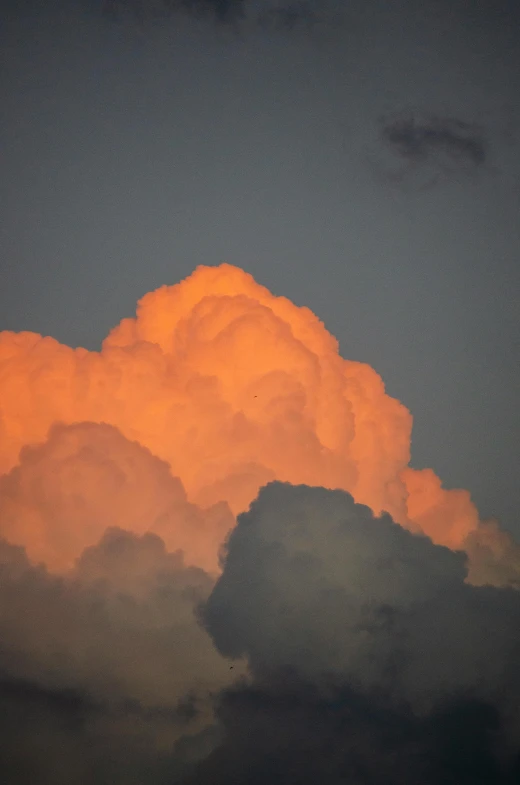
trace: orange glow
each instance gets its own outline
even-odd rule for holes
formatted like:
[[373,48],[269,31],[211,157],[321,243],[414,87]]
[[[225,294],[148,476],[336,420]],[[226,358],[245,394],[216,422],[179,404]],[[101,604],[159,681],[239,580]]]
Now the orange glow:
[[[187,562],[217,570],[218,546],[232,522],[226,503],[235,514],[247,508],[261,486],[272,479],[348,490],[377,513],[385,509],[404,527],[426,533],[433,541],[456,549],[478,525],[478,514],[466,491],[445,491],[433,471],[409,469],[412,418],[406,407],[385,393],[383,381],[371,367],[339,357],[337,342],[308,308],[298,307],[285,298],[274,296],[243,270],[227,265],[199,268],[180,284],[160,288],[140,299],[135,319],[124,319],[107,337],[100,352],[73,349],[32,333],[0,333],[0,473],[0,533],[27,548],[29,556],[62,570],[110,524],[140,532],[152,528],[163,536],[170,549],[184,548]],[[56,423],[84,423],[75,429],[48,430]],[[87,423],[106,423],[120,430],[95,428]]]

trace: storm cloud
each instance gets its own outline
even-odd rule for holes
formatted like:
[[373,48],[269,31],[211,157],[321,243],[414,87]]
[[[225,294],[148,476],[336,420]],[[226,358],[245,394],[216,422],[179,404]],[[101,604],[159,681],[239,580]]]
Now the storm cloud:
[[378,517],[343,491],[270,483],[242,516],[222,549],[221,576],[216,580],[199,568],[185,566],[181,552],[169,553],[159,535],[107,528],[98,542],[85,548],[71,570],[59,576],[28,560],[23,547],[1,543],[0,558],[0,692],[6,712],[0,725],[3,741],[0,757],[8,782],[77,783],[208,783],[352,783],[511,785],[519,780],[520,680],[517,666],[520,649],[520,592],[467,584],[467,555],[433,544],[427,537],[404,530],[386,514]]
[[368,785],[384,772],[386,784],[471,782],[476,771],[494,783],[511,782],[518,753],[520,689],[520,593],[509,586],[518,586],[518,546],[500,527],[481,522],[467,490],[446,490],[433,470],[409,467],[411,416],[368,365],[342,360],[334,339],[312,313],[272,294],[239,269],[224,265],[199,269],[182,284],[157,290],[140,301],[136,319],[125,319],[108,336],[100,353],[71,348],[31,333],[3,333],[2,468],[0,484],[0,670],[0,696],[8,710],[0,724],[1,759],[13,782],[126,784],[187,782],[332,783],[347,781]]
[[[467,585],[465,556],[432,544],[429,539],[406,532],[387,516],[375,517],[367,507],[356,505],[347,493],[273,484],[265,487],[230,537],[224,571],[206,605],[205,622],[222,654],[248,657],[253,684],[225,695],[220,714],[229,734],[226,745],[202,766],[202,782],[240,782],[247,770],[261,772],[253,782],[343,782],[370,783],[513,782],[517,774],[520,686],[516,665],[520,651],[520,595],[517,591]],[[250,728],[254,743],[240,728]]]
[[184,746],[193,758],[198,737],[212,727],[212,694],[228,684],[240,668],[230,671],[227,662],[218,654],[196,620],[195,609],[207,596],[214,581],[200,569],[185,567],[180,554],[169,554],[160,538],[150,533],[140,537],[116,528],[108,529],[99,543],[85,550],[74,569],[60,578],[29,562],[22,548],[0,543],[0,693],[4,709],[0,726],[2,771],[12,776],[3,782],[87,783],[96,782],[139,783],[145,775],[153,782],[162,782],[163,773],[181,765],[183,752],[174,754],[176,743],[188,735]]

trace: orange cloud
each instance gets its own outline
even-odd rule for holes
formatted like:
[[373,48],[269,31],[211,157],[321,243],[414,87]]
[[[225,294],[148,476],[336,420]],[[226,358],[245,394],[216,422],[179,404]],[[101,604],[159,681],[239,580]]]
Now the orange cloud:
[[[457,549],[478,525],[478,514],[466,492],[445,490],[432,470],[416,471],[409,467],[412,418],[406,407],[386,394],[382,380],[370,366],[341,358],[336,340],[309,309],[272,294],[241,269],[226,265],[198,268],[186,280],[145,295],[138,304],[136,318],[124,319],[107,337],[100,352],[73,349],[32,333],[0,333],[0,470],[8,475],[2,481],[1,533],[58,569],[96,540],[108,524],[140,532],[151,529],[161,534],[170,549],[185,548],[191,563],[216,568],[219,545],[230,525],[226,504],[236,514],[246,509],[262,485],[273,479],[346,490],[377,513],[385,509],[404,527],[427,534],[435,542]],[[109,424],[119,431],[83,424],[71,430],[49,430],[56,423]],[[23,516],[14,510],[24,504]]]

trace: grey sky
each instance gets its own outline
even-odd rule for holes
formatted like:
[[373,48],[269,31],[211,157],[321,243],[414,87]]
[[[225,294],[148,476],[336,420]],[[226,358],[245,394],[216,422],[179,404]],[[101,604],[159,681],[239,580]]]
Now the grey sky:
[[[211,12],[192,15],[184,11],[116,17],[101,13],[101,3],[55,3],[38,12],[32,2],[11,4],[2,40],[2,164],[0,329],[36,330],[70,344],[97,348],[109,329],[134,309],[137,298],[161,284],[177,282],[197,265],[227,261],[245,268],[273,291],[312,308],[339,339],[343,356],[368,362],[382,375],[389,391],[409,407],[414,416],[412,465],[431,465],[447,485],[469,488],[483,515],[495,514],[519,536],[517,467],[519,435],[520,163],[520,86],[519,17],[513,3],[474,3],[413,0],[307,4],[243,2],[243,15],[215,22]],[[389,137],[388,128],[401,128],[401,135]]]

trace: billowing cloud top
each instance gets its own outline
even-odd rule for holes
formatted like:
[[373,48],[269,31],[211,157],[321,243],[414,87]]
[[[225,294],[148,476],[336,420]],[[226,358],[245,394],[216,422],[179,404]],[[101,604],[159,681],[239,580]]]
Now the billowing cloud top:
[[[32,333],[0,333],[0,471],[13,473],[3,482],[10,509],[0,528],[13,542],[24,545],[32,557],[52,565],[52,532],[45,516],[45,498],[37,499],[37,488],[51,472],[54,503],[67,510],[67,473],[80,474],[106,498],[117,477],[126,489],[109,503],[124,499],[113,522],[143,532],[143,509],[155,532],[166,514],[171,519],[161,528],[170,548],[183,547],[188,562],[217,570],[219,543],[228,527],[224,510],[214,506],[225,502],[235,514],[246,509],[262,485],[271,480],[345,489],[377,513],[386,510],[407,529],[424,532],[438,543],[458,548],[478,525],[478,514],[466,490],[446,491],[432,470],[414,471],[409,466],[412,417],[404,406],[386,394],[382,380],[370,366],[340,358],[337,342],[310,310],[275,296],[240,269],[227,265],[199,268],[182,283],[149,293],[139,302],[136,318],[125,319],[108,336],[100,353],[71,348]],[[172,505],[180,509],[184,491],[188,502],[205,508],[204,521],[213,516],[216,536],[207,536],[204,554],[200,539],[188,542],[180,532],[184,524],[173,524]],[[61,559],[70,564],[84,546],[96,542],[100,523],[78,535],[81,514],[76,503],[74,533],[60,539]],[[118,429],[126,441],[107,430],[48,433],[55,422],[69,424],[81,422],[104,423]],[[18,502],[25,483],[33,484],[25,506]],[[49,446],[32,452],[22,448],[49,440]],[[112,481],[96,480],[111,463]],[[133,483],[135,504],[125,492]],[[86,506],[98,504],[89,490]],[[177,545],[170,535],[174,528],[180,533]],[[143,476],[140,492],[135,482]],[[189,512],[185,505],[179,520]]]
[[0,691],[0,769],[8,782],[57,785],[203,783],[330,783],[441,785],[447,782],[510,785],[518,781],[520,606],[519,586],[520,550],[495,522],[481,522],[466,490],[445,490],[433,471],[409,468],[411,416],[403,405],[387,395],[380,377],[369,366],[340,358],[337,343],[313,313],[269,292],[239,268],[201,266],[184,282],[149,293],[139,302],[136,317],[123,320],[107,337],[100,352],[73,349],[33,333],[0,333]]
[[458,690],[468,695],[497,699],[496,690],[506,677],[516,688],[505,697],[515,711],[520,699],[520,681],[517,676],[518,634],[509,627],[513,618],[520,620],[520,593],[466,586],[463,555],[435,545],[428,538],[409,534],[387,516],[375,517],[367,507],[355,504],[351,496],[343,492],[274,483],[263,489],[248,513],[242,515],[230,538],[225,569],[210,598],[206,610],[207,625],[221,651],[230,657],[247,655],[256,673],[290,668],[312,681],[328,675],[364,689],[388,695],[420,713]]
[[229,541],[224,571],[204,608],[205,623],[221,652],[230,656],[246,656],[252,669],[253,683],[227,693],[219,711],[227,733],[222,746],[201,763],[191,783],[238,783],[255,770],[254,782],[263,783],[406,783],[421,782],[514,783],[520,770],[518,752],[520,685],[517,664],[519,653],[520,594],[513,590],[473,587],[464,583],[465,570],[462,556],[405,531],[385,515],[378,518],[344,492],[275,483],[264,488],[248,513],[241,515]]

